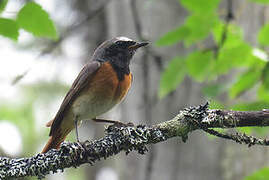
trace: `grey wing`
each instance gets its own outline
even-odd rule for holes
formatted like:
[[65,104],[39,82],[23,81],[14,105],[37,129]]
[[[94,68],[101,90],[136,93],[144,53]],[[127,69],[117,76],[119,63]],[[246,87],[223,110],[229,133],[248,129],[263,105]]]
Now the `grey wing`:
[[70,106],[72,103],[76,98],[79,92],[87,85],[87,81],[89,81],[93,75],[99,68],[101,65],[101,63],[97,61],[93,61],[85,65],[81,71],[78,76],[73,83],[70,89],[66,95],[52,123],[49,135],[50,137],[60,125],[62,121],[66,111],[70,108]]

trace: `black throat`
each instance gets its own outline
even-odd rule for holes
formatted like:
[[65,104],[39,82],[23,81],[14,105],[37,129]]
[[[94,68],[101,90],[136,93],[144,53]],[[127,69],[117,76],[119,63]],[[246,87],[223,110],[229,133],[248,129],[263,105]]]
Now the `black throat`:
[[100,62],[109,62],[115,71],[119,80],[120,81],[124,80],[124,76],[130,74],[129,63],[130,65],[130,60],[131,60],[133,56],[135,51],[128,50],[128,48],[123,47],[118,44],[113,44],[107,47],[103,48],[98,48],[94,54],[94,59]]
[[119,80],[120,81],[124,80],[124,76],[127,75],[129,75],[130,74],[129,63],[118,61],[109,61],[109,62],[112,66],[116,73]]

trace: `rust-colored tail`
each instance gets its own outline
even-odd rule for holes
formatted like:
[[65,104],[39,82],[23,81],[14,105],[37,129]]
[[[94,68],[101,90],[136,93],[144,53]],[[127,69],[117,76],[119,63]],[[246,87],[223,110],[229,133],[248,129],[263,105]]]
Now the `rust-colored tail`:
[[41,153],[45,153],[49,151],[51,149],[59,149],[60,145],[65,139],[67,135],[61,136],[61,134],[56,134],[56,136],[54,135],[55,136],[50,136],[48,141],[44,148],[43,149]]

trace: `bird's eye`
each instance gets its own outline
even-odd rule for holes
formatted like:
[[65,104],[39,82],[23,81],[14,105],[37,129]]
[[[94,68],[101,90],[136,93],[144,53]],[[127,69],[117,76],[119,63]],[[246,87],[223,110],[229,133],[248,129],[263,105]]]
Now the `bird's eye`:
[[135,44],[135,42],[133,41],[118,41],[114,43],[116,44],[115,45],[121,48],[126,48],[130,46]]
[[117,41],[115,44],[119,46],[122,46],[126,43],[122,41],[121,41]]

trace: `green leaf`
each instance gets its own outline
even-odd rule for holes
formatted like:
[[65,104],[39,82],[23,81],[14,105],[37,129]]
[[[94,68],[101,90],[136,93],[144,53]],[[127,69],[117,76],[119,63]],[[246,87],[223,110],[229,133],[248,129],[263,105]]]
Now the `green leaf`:
[[261,76],[261,71],[253,69],[250,69],[250,70],[244,73],[240,76],[238,80],[231,88],[229,94],[230,92],[230,97],[234,98],[238,96],[238,95],[244,91],[248,90],[252,87],[257,83]]
[[56,40],[58,37],[53,21],[50,18],[48,14],[45,10],[43,10],[41,6],[34,2],[29,2],[24,5],[24,6],[19,12],[17,16],[17,21],[20,27],[30,32],[36,36],[39,37],[47,37]]
[[256,135],[262,136],[266,136],[268,133],[269,127],[238,127],[237,130],[242,133],[244,133],[248,135],[251,135],[252,133],[256,133]]
[[260,169],[252,174],[248,176],[245,177],[244,180],[268,180],[269,178],[269,168],[267,167],[263,167],[265,168]]
[[249,103],[247,102],[236,104],[230,107],[231,110],[238,111],[259,111],[263,109],[269,109],[269,103],[268,103],[264,101],[255,101],[257,102],[253,102]]
[[259,31],[258,34],[258,42],[261,44],[259,45],[263,45],[265,46],[269,45],[269,24],[264,25]]
[[19,33],[19,29],[17,24],[16,21],[15,21],[11,19],[4,18],[0,18],[0,35],[2,35],[3,36],[11,39],[17,41]]
[[190,33],[189,31],[188,35],[184,38],[184,42],[186,46],[189,46],[198,41],[200,41],[204,39],[209,36],[210,33],[215,25],[218,24],[219,19],[216,13],[204,12],[204,14],[203,15],[199,14],[193,14],[187,17],[185,24],[185,27],[189,29]]
[[215,66],[213,69],[212,74],[216,74],[219,75],[227,73],[227,72],[233,68],[238,67],[250,67],[251,64],[253,64],[253,59],[252,51],[251,47],[247,44],[241,41],[235,46],[229,47],[228,44],[221,48],[218,52],[218,57],[216,60]]
[[188,72],[192,78],[196,79],[198,81],[202,81],[209,76],[211,68],[212,68],[213,60],[213,53],[210,51],[205,52],[197,51],[193,53],[192,53],[188,56],[186,61],[187,65]]
[[8,0],[0,0],[0,13],[4,10],[8,2]]
[[197,14],[193,14],[187,17],[185,24],[167,33],[160,38],[156,43],[157,46],[172,45],[180,41],[184,40],[185,46],[189,46],[198,41],[200,41],[208,37],[212,29],[218,21],[218,16],[214,13],[205,12],[203,15]]
[[188,36],[189,32],[189,29],[187,27],[183,26],[182,26],[180,27],[179,27],[167,33],[160,38],[156,43],[157,46],[161,46],[172,45],[184,39],[184,37]]
[[223,84],[212,84],[208,85],[202,89],[203,94],[208,97],[212,97],[210,98],[218,96],[220,93],[224,92],[226,88],[225,88]]
[[261,69],[261,70],[266,66],[267,62],[267,55],[265,51],[255,48],[254,47],[251,51],[251,55],[250,55],[248,60],[247,61],[251,64],[249,64],[250,66],[248,67],[258,68],[256,69]]
[[268,133],[269,127],[252,127],[252,130],[260,136],[264,136],[268,135]]
[[262,72],[262,77],[261,80],[262,78],[263,87],[267,89],[268,91],[269,89],[269,63],[267,63],[264,68]]
[[268,102],[269,104],[269,89],[265,88],[263,84],[261,85],[260,86],[257,93],[258,97],[259,100]]
[[227,109],[224,104],[218,101],[214,100],[210,100],[209,107],[209,109]]
[[265,4],[269,3],[269,0],[249,0],[249,1],[257,3]]
[[[241,28],[240,27],[233,24],[229,24],[227,28],[226,35],[226,37],[224,47],[231,48],[235,47],[241,44],[242,44],[243,38],[243,33]],[[213,32],[214,41],[215,40],[217,44],[221,44],[220,43],[222,40],[223,32],[225,28],[226,24],[220,21],[217,21],[216,25],[215,25],[212,30]]]
[[185,62],[184,58],[179,57],[175,57],[175,58],[171,60],[164,72],[162,73],[160,83],[159,93],[159,97],[162,98],[172,91],[176,89],[177,87],[182,81],[186,73]]
[[203,14],[203,13],[208,12],[215,11],[218,7],[220,1],[218,0],[180,0],[180,4],[181,3],[183,7],[192,12]]
[[252,135],[251,134],[253,131],[252,127],[239,127],[237,128],[236,128],[238,132],[244,133],[248,135]]

